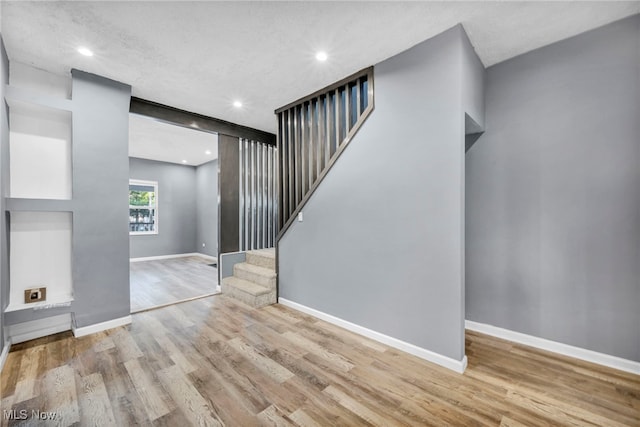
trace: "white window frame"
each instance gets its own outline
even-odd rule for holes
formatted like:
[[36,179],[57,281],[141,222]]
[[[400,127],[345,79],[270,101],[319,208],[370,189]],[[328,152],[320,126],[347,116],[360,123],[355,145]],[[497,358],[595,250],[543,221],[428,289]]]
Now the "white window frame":
[[[154,188],[155,198],[155,204],[153,207],[154,211],[154,215],[153,220],[154,229],[150,231],[129,231],[129,235],[155,235],[159,234],[159,203],[158,182],[154,181],[134,179],[129,179],[129,189],[131,185],[136,185],[149,186]],[[135,209],[140,207],[129,205],[129,216],[131,209]]]

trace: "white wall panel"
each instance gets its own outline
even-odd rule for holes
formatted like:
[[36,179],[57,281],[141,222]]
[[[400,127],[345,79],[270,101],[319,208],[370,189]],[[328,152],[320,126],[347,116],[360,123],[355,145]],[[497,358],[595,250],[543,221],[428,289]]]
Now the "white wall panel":
[[10,197],[17,198],[61,199],[71,199],[72,194],[71,135],[71,113],[64,111],[60,111],[18,103],[10,105]]

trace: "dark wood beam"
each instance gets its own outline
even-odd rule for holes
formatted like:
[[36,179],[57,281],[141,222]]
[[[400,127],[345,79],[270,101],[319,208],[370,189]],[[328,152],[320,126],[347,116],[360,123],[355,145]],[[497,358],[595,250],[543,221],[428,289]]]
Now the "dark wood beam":
[[131,113],[152,117],[157,120],[188,128],[206,131],[254,140],[276,146],[276,135],[271,133],[248,127],[222,120],[183,110],[135,97],[131,97],[130,110]]

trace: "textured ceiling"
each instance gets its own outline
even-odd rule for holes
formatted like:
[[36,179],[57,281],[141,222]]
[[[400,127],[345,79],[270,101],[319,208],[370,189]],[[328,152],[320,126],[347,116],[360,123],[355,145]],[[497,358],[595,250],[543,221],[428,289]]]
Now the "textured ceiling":
[[[459,23],[463,24],[480,58],[486,66],[639,12],[640,2],[350,2],[91,2],[18,2],[2,1],[2,33],[10,59],[60,74],[68,74],[71,68],[78,68],[132,85],[134,96],[268,131],[275,132],[275,109],[359,70],[396,54]],[[82,57],[75,50],[82,44],[96,52],[92,58]],[[313,56],[318,49],[326,50],[330,58],[324,63],[317,63]],[[244,103],[243,109],[234,109],[231,104],[237,98]]]

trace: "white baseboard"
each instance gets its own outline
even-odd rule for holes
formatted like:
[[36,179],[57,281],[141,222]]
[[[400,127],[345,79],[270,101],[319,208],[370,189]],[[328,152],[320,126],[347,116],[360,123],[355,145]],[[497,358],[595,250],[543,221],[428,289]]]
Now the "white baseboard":
[[69,313],[59,315],[10,325],[7,328],[9,338],[12,344],[15,344],[46,336],[70,330],[71,328],[71,314]]
[[132,323],[132,318],[131,315],[119,318],[91,325],[82,327],[73,327],[72,329],[73,333],[76,338],[81,337],[95,333],[114,328],[130,324]]
[[218,260],[217,257],[212,256],[207,254],[199,253],[199,252],[195,254],[195,255],[212,261],[217,263]]
[[465,325],[466,329],[529,346],[575,358],[589,362],[640,375],[640,363],[630,360],[586,349],[565,344],[510,330],[482,323],[466,320]]
[[390,346],[428,361],[439,365],[459,373],[463,373],[467,365],[467,359],[465,355],[462,360],[457,360],[435,353],[431,351],[400,340],[341,319],[334,316],[280,297],[277,301],[281,304],[305,313],[366,337]]
[[155,256],[146,257],[130,258],[130,262],[138,262],[160,260],[186,257],[197,256],[212,260],[217,262],[217,258],[212,256],[196,252],[192,253],[175,254]]
[[1,355],[0,353],[0,375],[1,373],[9,353],[10,349],[12,343],[10,337],[7,341],[6,339]]

